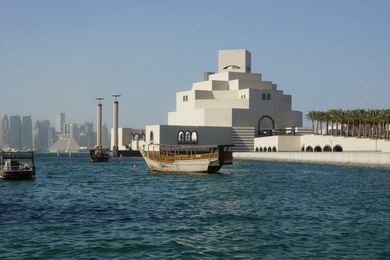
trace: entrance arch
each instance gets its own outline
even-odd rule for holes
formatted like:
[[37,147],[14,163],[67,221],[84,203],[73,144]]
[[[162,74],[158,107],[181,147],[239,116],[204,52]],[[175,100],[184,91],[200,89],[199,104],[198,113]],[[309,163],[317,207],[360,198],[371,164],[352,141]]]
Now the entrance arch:
[[268,116],[269,115],[265,115],[261,117],[258,122],[258,129],[257,136],[271,136],[273,131],[271,130],[275,129],[275,123],[272,117]]

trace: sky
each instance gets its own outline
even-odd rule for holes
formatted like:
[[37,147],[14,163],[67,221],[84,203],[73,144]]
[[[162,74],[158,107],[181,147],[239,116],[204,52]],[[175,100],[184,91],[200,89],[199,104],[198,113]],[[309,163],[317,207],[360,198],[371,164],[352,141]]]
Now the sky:
[[34,120],[48,119],[54,121],[56,114],[66,112],[66,121],[81,123],[87,121],[96,122],[96,97],[103,97],[103,121],[112,126],[112,94],[121,94],[119,122],[120,127],[142,128],[148,124],[167,124],[167,113],[175,110],[176,92],[190,89],[193,82],[202,81],[204,71],[217,71],[217,55],[219,49],[248,49],[252,54],[252,72],[261,73],[264,80],[274,81],[285,94],[292,94],[293,109],[306,113],[311,110],[363,108],[389,108],[390,86],[390,1],[369,0],[284,1],[280,0],[202,1],[167,1],[55,0],[0,0],[0,115],[31,115]]

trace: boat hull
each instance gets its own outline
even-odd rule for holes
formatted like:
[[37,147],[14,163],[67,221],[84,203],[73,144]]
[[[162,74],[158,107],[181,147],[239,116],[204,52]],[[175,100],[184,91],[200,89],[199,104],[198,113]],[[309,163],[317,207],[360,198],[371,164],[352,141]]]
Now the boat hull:
[[190,160],[184,160],[176,161],[172,163],[168,163],[156,161],[150,159],[146,157],[144,157],[146,163],[151,171],[160,172],[188,172],[211,173],[215,173],[222,167],[214,161],[208,159]]
[[0,178],[7,179],[17,180],[26,179],[31,179],[35,177],[35,170],[31,170],[33,171],[14,171],[0,172]]

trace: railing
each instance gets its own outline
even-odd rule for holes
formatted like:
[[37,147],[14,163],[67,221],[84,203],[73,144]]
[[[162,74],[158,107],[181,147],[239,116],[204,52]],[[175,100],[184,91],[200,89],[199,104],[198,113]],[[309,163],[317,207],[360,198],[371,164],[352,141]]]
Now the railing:
[[33,159],[34,157],[34,153],[33,151],[17,152],[12,152],[2,151],[1,153],[1,157],[4,159]]
[[34,168],[31,166],[22,166],[24,165],[16,166],[11,166],[3,165],[1,168],[2,171],[30,171]]
[[193,152],[189,152],[188,154],[178,154],[161,151],[162,152],[157,152],[147,151],[146,153],[147,157],[153,160],[161,162],[169,163],[173,163],[175,161],[184,160],[188,160],[209,159],[218,159],[219,154],[218,152],[202,153],[201,154]]

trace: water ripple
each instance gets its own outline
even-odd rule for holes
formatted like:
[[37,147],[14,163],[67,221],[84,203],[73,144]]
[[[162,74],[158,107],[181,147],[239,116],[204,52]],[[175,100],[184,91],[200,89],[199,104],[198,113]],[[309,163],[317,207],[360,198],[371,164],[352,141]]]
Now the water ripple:
[[[0,259],[36,258],[65,259],[75,258],[102,259],[157,258],[170,259],[227,258],[250,259],[311,258],[390,258],[390,173],[387,169],[309,164],[244,161],[237,161],[234,165],[223,168],[221,174],[151,174],[142,160],[125,158],[101,164],[90,163],[86,157],[42,157],[37,158],[37,176],[35,180],[16,182],[0,181]],[[138,169],[131,168],[134,163],[140,164]]]

